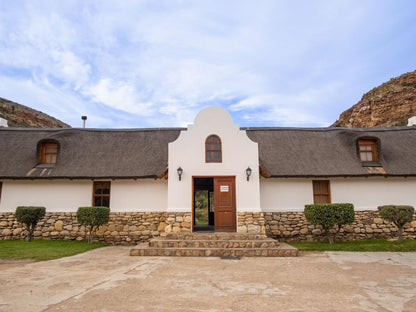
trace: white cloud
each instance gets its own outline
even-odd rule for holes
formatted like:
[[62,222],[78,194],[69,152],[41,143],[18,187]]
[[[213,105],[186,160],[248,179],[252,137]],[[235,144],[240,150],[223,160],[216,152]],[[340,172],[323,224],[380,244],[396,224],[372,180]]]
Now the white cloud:
[[281,108],[277,107],[268,109],[266,111],[247,113],[243,114],[243,119],[251,124],[267,124],[268,126],[289,127],[301,127],[305,125],[316,127],[321,127],[328,126],[328,122],[322,118],[318,112],[314,113],[306,113],[302,110],[295,107],[293,108]]
[[250,97],[247,98],[237,103],[230,106],[229,109],[232,111],[236,111],[236,112],[244,110],[254,110],[260,107],[270,106],[277,105],[281,104],[281,99],[282,98],[277,95],[273,94],[260,94],[262,95],[257,95]]
[[149,115],[151,112],[151,108],[152,104],[148,102],[141,102],[134,87],[128,83],[120,81],[115,81],[105,78],[100,80],[97,84],[87,87],[82,91],[85,96],[90,96],[95,102],[102,103],[111,107],[135,114],[140,115]]
[[76,126],[81,123],[79,122],[81,115],[87,114],[92,111],[87,104],[75,96],[70,95],[52,85],[47,82],[40,84],[39,81],[33,82],[35,81],[24,79],[16,79],[0,75],[0,91],[1,97],[8,99],[41,111],[71,125]]
[[412,11],[415,6],[409,0],[398,3],[381,3],[363,2],[352,7],[350,1],[327,2],[245,1],[210,1],[206,2],[184,1],[36,1],[0,2],[0,72],[0,85],[6,81],[11,91],[0,95],[18,98],[22,81],[30,81],[32,85],[24,90],[26,105],[32,106],[30,92],[36,100],[45,97],[37,102],[79,105],[78,111],[90,110],[105,127],[112,118],[123,118],[114,125],[147,126],[181,126],[193,121],[195,114],[206,105],[221,105],[229,109],[239,119],[250,123],[261,122],[279,125],[320,125],[334,121],[342,110],[352,105],[368,87],[373,87],[394,75],[413,70],[416,61],[414,40],[407,40],[416,36],[416,29]]
[[342,86],[335,82],[331,82],[317,88],[307,89],[301,89],[279,94],[257,94],[246,98],[228,107],[231,112],[241,112],[243,115],[243,119],[253,125],[257,122],[263,124],[268,124],[272,126],[300,126],[304,125],[323,126],[329,126],[333,121],[327,119],[324,114],[329,105],[333,104],[331,99],[342,93]]
[[56,69],[53,74],[74,85],[74,88],[77,90],[81,88],[81,86],[88,82],[91,72],[91,68],[89,64],[85,64],[83,60],[76,56],[70,51],[52,51],[52,57],[55,62],[54,68]]

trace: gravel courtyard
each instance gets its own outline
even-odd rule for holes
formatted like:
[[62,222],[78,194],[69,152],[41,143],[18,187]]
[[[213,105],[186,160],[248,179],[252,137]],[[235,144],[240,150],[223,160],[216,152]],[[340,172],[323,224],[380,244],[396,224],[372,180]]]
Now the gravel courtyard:
[[298,258],[243,258],[239,260],[224,260],[216,258],[129,257],[129,247],[105,247],[79,255],[46,262],[10,261],[0,261],[0,311],[170,311],[312,311],[416,311],[416,253],[352,253],[348,252],[302,253]]

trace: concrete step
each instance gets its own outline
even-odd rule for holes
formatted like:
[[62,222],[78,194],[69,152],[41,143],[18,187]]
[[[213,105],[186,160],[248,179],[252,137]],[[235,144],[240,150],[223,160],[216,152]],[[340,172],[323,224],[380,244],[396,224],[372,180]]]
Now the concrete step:
[[170,233],[164,238],[168,239],[181,240],[241,240],[259,240],[270,239],[266,235],[260,234],[250,234],[230,232],[202,232],[198,233],[192,232],[181,232],[177,233]]
[[294,257],[298,256],[298,250],[295,248],[284,243],[280,243],[279,247],[263,248],[174,248],[176,247],[168,248],[163,248],[151,247],[147,244],[141,244],[130,250],[130,256],[169,256],[202,257]]
[[185,239],[182,240],[178,239],[170,239],[156,238],[149,241],[149,246],[155,248],[273,248],[279,246],[279,242],[276,240],[268,238],[263,239],[241,240],[218,240],[220,239],[212,240],[207,240]]
[[160,237],[152,239],[149,243],[140,244],[131,250],[130,255],[135,256],[186,256],[205,257],[209,256],[214,257],[279,257],[298,256],[298,250],[290,245],[280,243],[276,240],[270,238],[265,235],[257,234],[230,233],[212,232],[194,233],[196,232],[186,232],[184,233],[171,233],[165,237]]

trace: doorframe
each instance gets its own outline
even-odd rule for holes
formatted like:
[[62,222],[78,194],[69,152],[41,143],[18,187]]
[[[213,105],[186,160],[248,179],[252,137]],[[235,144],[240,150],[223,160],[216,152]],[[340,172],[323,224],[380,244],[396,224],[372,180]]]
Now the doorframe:
[[[191,226],[191,231],[195,233],[195,220],[194,216],[195,212],[195,198],[194,194],[195,190],[195,186],[194,185],[195,183],[194,179],[197,178],[213,178],[211,179],[220,178],[234,178],[234,187],[233,198],[235,213],[235,221],[236,227],[235,231],[237,232],[238,222],[237,206],[236,195],[236,185],[235,180],[236,182],[236,176],[234,175],[221,175],[209,176],[195,175],[197,176],[192,176],[192,205],[191,212],[192,210],[191,217],[192,221]],[[214,208],[214,221],[215,219],[215,206]],[[214,189],[214,198],[215,196],[215,187]],[[215,198],[214,201],[215,203]],[[214,227],[215,229],[215,224]]]

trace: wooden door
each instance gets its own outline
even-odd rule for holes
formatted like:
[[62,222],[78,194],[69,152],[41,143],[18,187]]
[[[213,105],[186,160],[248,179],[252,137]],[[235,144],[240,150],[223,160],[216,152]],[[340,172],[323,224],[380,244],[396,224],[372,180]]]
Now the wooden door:
[[215,220],[215,231],[234,232],[236,231],[236,211],[235,188],[235,177],[214,177],[214,198]]

